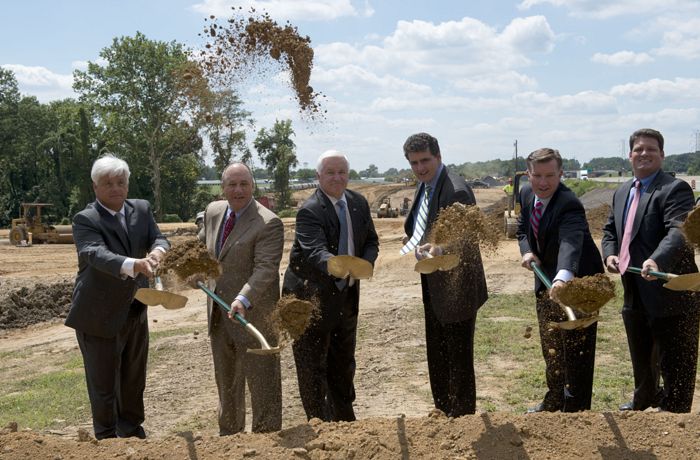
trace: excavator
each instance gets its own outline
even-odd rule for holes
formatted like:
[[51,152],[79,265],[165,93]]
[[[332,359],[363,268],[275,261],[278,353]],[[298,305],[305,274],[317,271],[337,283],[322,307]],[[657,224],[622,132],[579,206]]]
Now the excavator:
[[18,246],[28,246],[34,243],[61,243],[70,244],[74,243],[71,225],[49,225],[42,221],[42,208],[53,205],[50,203],[21,203],[20,208],[20,217],[12,219],[12,222],[9,237],[11,244]]

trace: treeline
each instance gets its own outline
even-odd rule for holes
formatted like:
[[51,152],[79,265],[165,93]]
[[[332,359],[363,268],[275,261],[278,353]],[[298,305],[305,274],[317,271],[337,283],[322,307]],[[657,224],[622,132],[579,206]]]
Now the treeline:
[[[157,218],[190,219],[214,198],[195,184],[205,174],[219,177],[224,166],[235,160],[251,163],[252,155],[246,137],[246,129],[254,129],[254,123],[237,94],[228,88],[214,88],[198,64],[178,42],[153,41],[138,33],[133,37],[114,38],[112,45],[101,50],[99,63],[90,62],[85,71],[74,71],[74,89],[79,98],[42,103],[34,96],[20,94],[15,76],[11,70],[0,68],[0,226],[6,227],[17,214],[21,202],[48,202],[54,205],[46,210],[53,222],[65,221],[94,199],[90,176],[91,165],[97,157],[109,151],[128,162],[131,170],[130,195],[152,201]],[[290,171],[297,166],[296,149],[290,120],[282,120],[269,129],[260,128],[252,144],[279,191],[278,203],[285,205]],[[204,164],[203,155],[206,150],[214,154],[213,171]]]

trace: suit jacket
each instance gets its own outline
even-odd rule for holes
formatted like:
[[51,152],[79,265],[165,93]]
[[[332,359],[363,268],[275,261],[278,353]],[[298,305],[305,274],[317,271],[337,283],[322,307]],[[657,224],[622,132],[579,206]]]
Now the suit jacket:
[[[633,224],[630,246],[630,266],[641,267],[643,262],[650,258],[657,262],[660,271],[679,274],[684,274],[698,272],[692,248],[687,244],[680,228],[688,213],[694,208],[692,190],[688,184],[660,170],[658,174],[641,195]],[[626,272],[622,277],[625,293],[623,308],[644,309],[651,317],[663,317],[685,313],[690,308],[697,308],[697,294],[669,290],[662,287],[663,280],[645,281],[638,275]],[[620,186],[614,194],[611,212],[604,228],[602,244],[604,258],[614,255],[619,255],[619,249],[624,231],[623,215],[633,183],[632,179]],[[639,303],[635,305],[632,291],[633,283],[639,294]],[[695,296],[694,302],[689,301]]]
[[[302,206],[297,213],[295,239],[290,252],[290,262],[284,277],[283,292],[292,294],[301,299],[310,299],[319,298],[321,311],[321,321],[329,325],[337,320],[341,310],[334,306],[334,299],[338,291],[335,283],[336,279],[327,273],[327,260],[338,254],[338,247],[340,227],[338,217],[331,200],[318,188],[315,192]],[[347,189],[345,195],[352,225],[355,256],[362,258],[373,264],[378,256],[379,244],[367,201],[361,194]],[[354,307],[356,312],[359,305],[359,295],[354,298]],[[354,287],[359,294],[360,281],[356,279]]]
[[123,230],[117,218],[95,201],[73,217],[73,234],[78,255],[78,271],[74,288],[71,308],[65,322],[67,326],[91,335],[107,338],[115,337],[125,322],[131,305],[135,302],[134,296],[138,287],[148,287],[148,279],[142,275],[132,278],[121,279],[120,270],[125,258],[143,258],[156,247],[169,248],[169,244],[156,225],[150,206],[146,200],[125,200],[124,208],[128,231],[128,236]]
[[[236,221],[235,225],[217,256],[216,247],[223,228],[228,202],[223,200],[210,203],[205,210],[204,223],[200,235],[212,257],[220,263],[222,270],[221,276],[210,283],[210,287],[230,305],[240,293],[249,300],[252,308],[246,311],[246,317],[271,343],[275,343],[276,334],[272,327],[270,316],[274,310],[279,299],[279,267],[282,255],[284,242],[284,230],[282,221],[273,213],[254,199]],[[244,327],[235,328],[234,341],[248,348],[259,348],[259,344],[246,332]],[[210,332],[212,324],[211,320],[212,310],[222,308],[208,297],[208,319]]]
[[[530,184],[523,186],[519,196],[521,210],[518,220],[517,236],[521,254],[530,252],[537,256],[541,262],[543,270],[549,279],[553,280],[559,270],[565,269],[571,271],[576,277],[587,276],[605,272],[599,251],[591,236],[584,208],[574,193],[561,182],[543,213],[540,222],[537,241],[530,223],[535,195]],[[535,276],[535,292],[540,292],[547,287]]]
[[[424,304],[431,307],[440,323],[447,324],[464,321],[475,317],[478,310],[486,301],[488,297],[485,277],[478,242],[465,239],[459,243],[453,251],[460,255],[460,265],[449,272],[438,271],[421,277]],[[458,201],[466,205],[476,205],[474,193],[462,177],[443,167],[430,200],[426,228],[421,243],[426,241],[440,209],[447,207]],[[404,226],[406,235],[410,238],[413,234],[414,220],[414,213],[416,206],[420,206],[423,188],[420,182],[416,190],[411,210]]]

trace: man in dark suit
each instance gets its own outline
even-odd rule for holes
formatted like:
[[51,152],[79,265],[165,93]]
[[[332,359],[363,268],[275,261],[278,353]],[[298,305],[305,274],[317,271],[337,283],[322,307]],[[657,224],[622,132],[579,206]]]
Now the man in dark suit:
[[[693,192],[688,184],[662,171],[664,138],[657,130],[642,128],[631,135],[629,157],[635,178],[616,189],[609,219],[605,226],[602,243],[606,267],[612,273],[621,273],[624,292],[622,315],[627,335],[633,369],[635,385],[633,400],[621,406],[620,410],[643,410],[649,407],[658,407],[669,412],[690,412],[694,393],[698,348],[698,336],[700,303],[697,293],[673,291],[664,288],[662,281],[649,274],[650,270],[682,274],[698,272],[693,251],[686,242],[680,227],[687,215],[693,208]],[[627,267],[642,267],[642,276],[628,272]],[[663,389],[659,384],[659,372],[664,381]]]
[[421,274],[422,294],[425,315],[426,343],[429,376],[435,407],[451,417],[474,413],[476,408],[476,390],[473,357],[474,331],[477,311],[486,301],[488,297],[484,272],[478,243],[467,239],[451,244],[449,249],[425,243],[440,210],[457,202],[467,205],[476,205],[475,196],[462,177],[450,171],[442,163],[438,140],[425,132],[410,136],[405,142],[403,148],[405,156],[419,182],[416,191],[412,208],[405,222],[405,246],[401,249],[402,254],[413,253],[419,260],[426,257],[426,253],[434,256],[449,252],[459,254],[460,264],[450,272],[439,271],[429,274]]
[[[282,222],[275,214],[253,199],[254,180],[250,169],[243,163],[232,163],[222,173],[222,189],[226,200],[214,201],[207,206],[204,217],[204,224],[198,236],[205,243],[212,257],[219,262],[222,272],[218,279],[210,281],[210,286],[223,299],[231,304],[232,310],[247,318],[259,330],[273,347],[277,342],[277,332],[272,324],[271,315],[279,299],[279,269],[284,243],[284,230]],[[218,421],[220,435],[229,435],[243,431],[245,427],[245,387],[247,381],[251,396],[253,432],[280,431],[282,424],[282,400],[280,358],[279,354],[261,356],[247,353],[247,348],[260,348],[258,344],[230,314],[228,319],[225,312],[208,297],[208,321],[219,401]]]
[[65,325],[74,328],[83,358],[96,438],[125,437],[146,437],[141,425],[144,420],[144,394],[149,337],[146,306],[133,298],[138,288],[145,287],[169,245],[157,227],[148,202],[144,200],[127,200],[129,172],[127,162],[107,154],[94,162],[91,173],[96,200],[73,218],[73,232],[79,263],[71,307]]
[[327,261],[337,254],[347,254],[362,258],[373,264],[377,258],[379,243],[366,199],[358,193],[347,189],[349,166],[347,158],[339,152],[332,150],[320,155],[317,166],[318,189],[302,206],[297,214],[295,240],[291,249],[289,265],[284,276],[283,293],[319,303],[320,316],[313,320],[302,336],[294,342],[293,349],[301,398],[307,417],[331,421],[355,421],[355,416],[352,404],[355,398],[354,386],[356,333],[359,302],[360,282],[351,278],[339,279],[328,273]]
[[592,390],[597,327],[596,323],[582,329],[566,330],[550,327],[548,323],[566,321],[567,317],[561,305],[556,302],[558,291],[569,281],[577,276],[589,276],[604,271],[600,254],[591,236],[583,206],[574,193],[560,181],[563,174],[561,156],[557,150],[542,148],[531,153],[527,159],[529,183],[523,187],[519,195],[520,211],[517,232],[523,267],[532,270],[531,263],[535,262],[554,284],[549,295],[544,284],[535,276],[536,305],[542,353],[545,361],[546,379],[548,390],[542,402],[527,412],[553,411],[573,412],[591,409]]

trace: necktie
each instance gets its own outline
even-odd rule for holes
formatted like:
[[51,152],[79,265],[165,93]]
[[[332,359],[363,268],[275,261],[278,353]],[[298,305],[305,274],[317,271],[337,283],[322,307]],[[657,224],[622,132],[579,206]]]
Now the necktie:
[[119,222],[121,227],[127,235],[128,237],[128,229],[125,218],[125,215],[120,212],[116,212],[115,216]]
[[236,218],[235,213],[236,212],[231,211],[230,215],[225,224],[225,225],[222,237],[221,246],[225,243],[227,238],[231,232],[234,226]]
[[426,228],[429,205],[431,189],[431,187],[426,184],[425,189],[415,222],[412,237],[400,251],[401,255],[405,255],[409,252],[414,250],[422,238]]
[[628,210],[620,249],[618,265],[620,274],[624,274],[628,267],[630,262],[630,258],[629,247],[634,224],[634,220],[640,199],[641,195],[641,183],[637,180],[634,184],[634,195]]
[[[336,204],[338,208],[339,230],[338,255],[344,255],[348,254],[348,230],[346,212],[346,202],[340,199]],[[337,288],[342,291],[347,286],[347,281],[344,279],[340,279],[335,281]]]
[[538,238],[538,234],[540,221],[542,216],[543,208],[543,202],[537,198],[536,200],[533,212],[531,216],[530,222],[536,241]]

